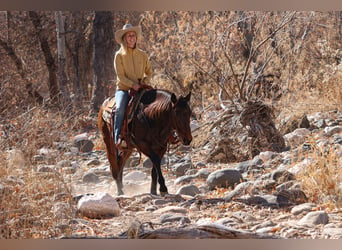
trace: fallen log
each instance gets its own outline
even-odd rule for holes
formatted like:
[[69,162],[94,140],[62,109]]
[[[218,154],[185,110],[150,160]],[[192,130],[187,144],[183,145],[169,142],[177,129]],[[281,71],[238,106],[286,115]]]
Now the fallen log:
[[258,234],[243,230],[238,230],[227,227],[226,226],[212,223],[196,226],[192,226],[184,228],[161,228],[154,230],[146,232],[139,232],[135,238],[144,239],[279,239],[279,237],[267,234]]

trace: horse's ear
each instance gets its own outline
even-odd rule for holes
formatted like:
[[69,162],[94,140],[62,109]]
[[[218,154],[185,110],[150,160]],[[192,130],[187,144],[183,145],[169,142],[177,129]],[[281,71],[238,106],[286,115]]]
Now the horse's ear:
[[172,92],[171,99],[172,103],[174,104],[178,101],[176,95],[173,93]]
[[188,103],[190,100],[191,94],[191,90],[189,93],[185,98],[185,99]]

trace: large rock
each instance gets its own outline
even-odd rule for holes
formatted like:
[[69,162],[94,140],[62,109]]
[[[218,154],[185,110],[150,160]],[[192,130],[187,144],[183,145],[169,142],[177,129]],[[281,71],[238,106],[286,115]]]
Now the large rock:
[[317,206],[316,204],[312,203],[305,203],[295,206],[291,209],[291,213],[294,215],[298,215],[302,213],[309,212],[311,212],[313,208]]
[[79,200],[78,205],[77,207],[79,212],[84,216],[88,217],[89,218],[105,218],[119,216],[120,214],[120,210],[119,205],[116,200],[112,196],[107,193],[98,193],[94,195],[84,196]]
[[330,127],[326,127],[324,130],[326,136],[331,136],[338,133],[342,132],[342,126],[328,126]]
[[233,169],[221,169],[223,170],[218,170],[210,174],[207,179],[207,184],[211,190],[215,189],[216,187],[221,188],[227,188],[229,187],[234,188],[234,186],[242,181],[242,177],[241,173],[237,170]]
[[315,212],[310,212],[303,217],[299,222],[300,225],[310,225],[308,226],[323,224],[327,224],[329,221],[329,217],[327,213],[323,211],[313,211]]
[[259,156],[260,155],[257,155],[251,160],[240,162],[236,167],[237,171],[238,170],[242,173],[244,173],[253,170],[251,169],[256,169],[261,168],[261,167],[264,162]]
[[191,168],[191,163],[178,163],[174,165],[173,168],[176,175],[177,176],[183,176],[187,170]]
[[86,173],[82,178],[83,182],[86,183],[97,183],[101,182],[100,178],[95,174],[90,172],[91,173]]
[[311,133],[310,130],[309,130],[305,128],[299,128],[292,132],[285,135],[284,134],[284,138],[285,140],[287,145],[290,145],[296,147],[305,142],[306,140],[307,135],[308,135]]
[[76,136],[75,136],[74,140],[74,144],[78,149],[81,152],[88,153],[86,152],[91,152],[93,149],[94,145],[92,141],[88,139],[88,134],[86,133],[82,133],[84,134],[80,134]]
[[189,185],[185,185],[178,189],[179,190],[175,193],[177,194],[181,194],[185,195],[194,196],[200,193],[200,191],[197,186],[191,184]]

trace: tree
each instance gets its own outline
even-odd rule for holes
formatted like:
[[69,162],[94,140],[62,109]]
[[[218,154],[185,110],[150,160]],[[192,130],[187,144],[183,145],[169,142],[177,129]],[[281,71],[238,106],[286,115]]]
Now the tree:
[[36,34],[40,43],[41,48],[43,52],[45,58],[45,62],[48,69],[49,75],[49,84],[50,98],[52,102],[53,103],[58,104],[59,100],[59,96],[60,92],[59,87],[57,81],[57,67],[55,63],[55,61],[52,55],[48,41],[46,32],[44,32],[43,27],[42,28],[40,17],[37,12],[33,11],[29,11],[29,16],[35,28]]
[[112,12],[108,11],[95,11],[94,26],[94,61],[93,65],[94,69],[94,83],[93,94],[91,104],[93,113],[97,113],[105,97],[109,95],[108,84],[113,80],[114,76],[114,66],[113,62],[114,58],[113,47],[113,16]]
[[70,92],[68,88],[68,82],[66,72],[66,51],[65,40],[64,19],[61,11],[56,11],[55,13],[56,25],[57,37],[58,59],[58,79],[61,92],[61,103],[63,108],[65,108],[67,113],[69,113],[70,112],[72,108],[71,103]]

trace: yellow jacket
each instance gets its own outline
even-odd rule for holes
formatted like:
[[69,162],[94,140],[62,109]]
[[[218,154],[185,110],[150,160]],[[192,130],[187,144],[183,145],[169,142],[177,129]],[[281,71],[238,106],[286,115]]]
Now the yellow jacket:
[[145,52],[138,48],[132,49],[128,48],[126,54],[123,54],[120,50],[116,52],[114,61],[114,65],[117,76],[116,88],[120,90],[128,90],[133,87],[134,83],[138,83],[138,79],[142,79],[144,83],[149,84],[151,80],[152,76],[152,70],[150,62],[148,57]]

